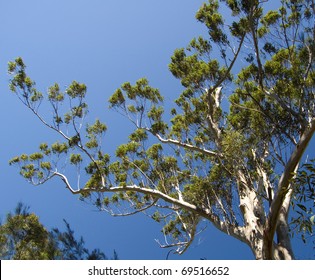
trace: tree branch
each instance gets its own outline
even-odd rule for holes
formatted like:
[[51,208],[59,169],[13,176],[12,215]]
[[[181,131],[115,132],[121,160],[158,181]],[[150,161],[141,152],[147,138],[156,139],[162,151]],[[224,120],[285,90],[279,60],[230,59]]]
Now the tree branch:
[[304,132],[301,137],[295,149],[286,165],[278,184],[278,190],[271,204],[267,222],[264,235],[264,246],[268,247],[263,251],[269,254],[264,258],[269,259],[273,258],[272,257],[273,238],[276,230],[279,218],[280,212],[283,206],[283,204],[290,189],[290,184],[299,163],[315,131],[315,117],[311,122],[309,126]]
[[225,233],[234,237],[243,242],[248,243],[244,234],[244,229],[241,227],[237,227],[225,221],[221,221],[217,215],[213,214],[210,209],[204,209],[185,201],[181,201],[175,198],[169,196],[155,189],[145,188],[134,185],[125,186],[111,187],[110,188],[106,187],[97,188],[83,189],[74,190],[71,186],[66,177],[66,176],[58,172],[55,172],[54,175],[60,177],[65,184],[67,189],[69,189],[72,194],[84,194],[92,192],[107,193],[114,193],[119,192],[132,191],[145,194],[148,194],[156,198],[164,200],[164,201],[185,209],[197,215],[206,219],[212,223],[216,228]]
[[177,140],[171,139],[166,139],[162,137],[158,134],[154,134],[158,139],[160,142],[170,144],[176,145],[193,151],[199,152],[206,155],[213,156],[219,156],[221,155],[213,151],[205,149],[200,148],[190,144],[181,142]]
[[295,111],[288,106],[287,105],[277,94],[273,93],[270,92],[264,89],[264,91],[268,96],[272,98],[276,101],[278,102],[278,103],[283,109],[291,114],[298,119],[302,127],[302,130],[304,130],[307,124],[307,121],[303,118],[301,114]]
[[109,212],[111,216],[116,217],[121,217],[130,216],[138,213],[143,212],[152,207],[157,203],[158,199],[159,198],[157,198],[153,200],[153,202],[140,209],[132,211],[133,212],[124,213],[120,214],[116,214],[110,211],[106,211]]

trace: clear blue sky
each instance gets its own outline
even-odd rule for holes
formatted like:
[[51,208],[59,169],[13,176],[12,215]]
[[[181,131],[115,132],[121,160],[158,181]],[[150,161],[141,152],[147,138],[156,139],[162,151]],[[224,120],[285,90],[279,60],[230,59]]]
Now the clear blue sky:
[[[108,98],[124,81],[132,82],[144,76],[148,78],[153,86],[158,87],[168,102],[175,99],[181,90],[179,82],[173,78],[167,67],[174,49],[186,46],[192,38],[205,32],[203,26],[195,21],[194,15],[203,1],[199,0],[175,0],[169,1],[137,0],[133,1],[97,0],[90,1],[84,0],[0,0],[0,88],[2,107],[0,111],[0,117],[2,121],[0,161],[0,180],[1,184],[0,209],[0,218],[3,220],[7,212],[13,210],[19,200],[28,204],[46,227],[63,227],[63,218],[70,222],[77,235],[82,235],[90,248],[98,247],[110,256],[115,248],[121,259],[165,259],[168,251],[159,248],[154,239],[164,239],[160,232],[161,226],[142,214],[125,218],[114,218],[105,213],[97,212],[95,208],[80,201],[66,190],[60,181],[52,181],[40,187],[33,187],[20,177],[16,168],[7,166],[9,159],[18,154],[34,152],[42,141],[54,141],[55,136],[44,128],[35,118],[8,90],[7,62],[18,56],[22,57],[27,65],[28,73],[36,82],[39,90],[44,91],[56,81],[63,87],[69,85],[73,79],[88,85],[88,100],[92,121],[97,117],[105,121],[109,128],[106,140],[106,151],[113,152],[117,143],[121,143],[127,139],[124,127],[130,125],[117,114],[108,110]],[[247,246],[215,230],[208,224],[208,229],[200,235],[185,255],[176,257],[171,254],[170,259],[251,259],[252,255]],[[299,248],[304,257],[311,258],[312,254]]]

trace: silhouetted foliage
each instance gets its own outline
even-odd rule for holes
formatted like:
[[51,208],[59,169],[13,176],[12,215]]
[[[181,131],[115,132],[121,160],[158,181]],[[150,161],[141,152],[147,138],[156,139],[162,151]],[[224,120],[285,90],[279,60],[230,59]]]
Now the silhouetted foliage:
[[[29,212],[29,207],[22,204],[23,203],[19,203],[13,213],[8,213],[5,222],[0,225],[0,259],[34,260],[46,259],[55,260],[103,260],[107,259],[106,255],[99,249],[94,249],[90,252],[85,246],[85,242],[82,236],[77,240],[73,229],[71,229],[70,225],[65,219],[64,222],[66,227],[66,231],[61,231],[57,228],[53,228],[50,232],[39,222],[39,218],[33,213]],[[113,259],[118,259],[118,254],[114,251]]]

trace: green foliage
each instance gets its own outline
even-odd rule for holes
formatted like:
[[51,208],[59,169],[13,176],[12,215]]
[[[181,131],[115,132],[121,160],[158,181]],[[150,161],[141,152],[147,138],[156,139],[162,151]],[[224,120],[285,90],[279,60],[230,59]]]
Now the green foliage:
[[291,229],[292,235],[296,234],[300,235],[304,243],[309,239],[313,239],[315,230],[315,170],[315,160],[312,160],[308,163],[303,164],[296,177],[293,183],[295,188],[294,189],[294,198],[292,201],[292,205],[294,213],[291,219],[291,222],[293,226]]
[[31,109],[35,110],[39,103],[43,100],[43,94],[36,90],[35,86],[35,82],[28,77],[25,72],[26,67],[22,59],[23,58],[18,57],[14,62],[8,62],[8,72],[11,74],[15,74],[10,84],[10,88],[12,92],[16,93],[20,92],[20,99],[24,104],[28,105]]
[[[312,168],[306,164],[296,174],[284,174],[287,170],[288,160],[299,147],[298,143],[309,129],[313,129],[315,100],[314,96],[315,76],[314,8],[311,1],[295,1],[283,0],[278,10],[265,11],[265,1],[221,0],[207,0],[196,13],[196,19],[205,26],[209,36],[205,38],[200,36],[191,40],[187,47],[175,50],[169,65],[169,70],[181,83],[183,90],[175,101],[174,108],[170,108],[172,119],[166,120],[169,107],[158,89],[151,87],[146,78],[141,78],[133,84],[126,82],[109,97],[110,107],[125,116],[135,126],[127,142],[117,146],[113,160],[102,151],[102,140],[108,127],[99,120],[82,128],[88,108],[85,100],[88,87],[75,81],[62,93],[58,83],[49,88],[47,98],[53,109],[53,120],[49,123],[37,110],[45,97],[35,89],[35,83],[26,75],[24,62],[19,58],[9,64],[8,69],[12,76],[10,88],[44,125],[56,132],[63,139],[50,145],[43,142],[36,153],[14,157],[9,164],[20,166],[20,174],[33,183],[42,183],[57,174],[65,182],[66,175],[60,173],[60,158],[64,157],[76,167],[83,166],[87,177],[86,184],[75,192],[68,182],[67,187],[74,193],[80,193],[82,199],[93,199],[96,192],[94,204],[100,209],[113,214],[117,210],[126,209],[126,215],[146,211],[155,221],[164,223],[163,233],[178,245],[178,252],[184,252],[200,228],[201,216],[226,233],[232,233],[251,246],[253,251],[260,247],[247,234],[241,235],[239,229],[260,232],[261,238],[275,225],[268,225],[270,205],[276,200],[270,191],[283,193],[280,183],[284,175],[292,179],[296,176],[296,191],[293,202],[296,212],[292,225],[300,232],[311,234],[313,230],[314,216],[309,204],[313,189]],[[61,109],[68,99],[68,109]],[[254,228],[248,229],[251,224],[256,222]],[[272,234],[269,240],[276,240]]]
[[71,85],[70,85],[66,91],[66,94],[69,95],[70,98],[75,98],[79,97],[80,98],[84,98],[86,94],[87,89],[86,85],[78,83],[79,82],[73,81]]
[[6,222],[0,226],[0,245],[1,259],[17,259],[21,260],[32,259],[51,259],[56,252],[49,239],[49,233],[39,221],[38,217],[34,214],[29,212],[28,208],[19,203],[14,214],[9,213],[6,218]]
[[52,102],[60,102],[64,100],[64,93],[63,95],[60,91],[59,85],[56,83],[48,89],[48,100]]
[[51,149],[53,153],[58,154],[67,153],[68,149],[68,145],[66,143],[62,143],[56,142],[52,144]]
[[86,130],[89,135],[99,135],[105,133],[107,129],[106,125],[102,123],[97,119],[94,124],[90,126],[88,125]]
[[[107,259],[106,255],[99,249],[95,249],[90,252],[85,246],[85,242],[83,238],[76,239],[74,232],[71,228],[69,223],[64,220],[66,227],[66,231],[61,231],[57,228],[53,228],[50,232],[40,223],[38,216],[29,212],[29,207],[24,206],[22,203],[19,203],[16,208],[14,213],[8,213],[5,222],[0,225],[0,259],[13,260],[81,260],[85,259],[90,260],[97,260]],[[113,259],[118,259],[117,253],[115,251]]]
[[70,159],[70,163],[76,165],[82,162],[82,156],[79,154],[71,154]]
[[227,38],[226,34],[223,33],[223,26],[224,22],[223,17],[219,12],[219,4],[217,0],[209,0],[209,4],[204,4],[199,10],[196,15],[196,19],[206,25],[209,31],[210,38],[216,43],[223,43],[223,44],[227,43]]
[[[160,94],[158,90],[153,88],[149,86],[147,79],[143,78],[142,78],[137,81],[135,85],[133,86],[128,82],[123,84],[120,89],[116,91],[109,101],[112,107],[116,107],[121,105],[125,103],[126,99],[127,98],[131,100],[135,100],[139,99],[140,100],[138,101],[147,99],[148,100],[155,104],[156,104],[164,99],[163,98]],[[141,105],[140,107],[139,105],[137,110],[141,110]]]
[[51,150],[48,145],[47,143],[43,143],[41,144],[40,144],[39,148],[41,152],[43,152],[46,156],[50,155],[51,151]]

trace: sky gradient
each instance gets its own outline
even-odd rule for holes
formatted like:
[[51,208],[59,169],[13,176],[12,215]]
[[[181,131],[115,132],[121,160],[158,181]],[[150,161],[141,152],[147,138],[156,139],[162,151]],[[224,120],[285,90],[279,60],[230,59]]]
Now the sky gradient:
[[[117,144],[127,140],[128,131],[131,127],[127,121],[115,112],[109,111],[107,102],[111,94],[125,81],[133,82],[142,77],[147,77],[153,87],[158,87],[168,103],[174,100],[181,92],[180,82],[174,79],[168,69],[171,55],[176,48],[185,47],[192,38],[205,33],[204,27],[194,19],[194,15],[203,1],[199,0],[178,0],[166,1],[138,0],[134,1],[96,0],[62,0],[14,0],[8,1],[0,0],[0,88],[2,104],[0,116],[2,120],[0,170],[1,193],[0,200],[0,219],[4,219],[7,212],[13,210],[19,200],[31,206],[31,210],[39,216],[42,223],[48,228],[55,227],[63,228],[62,218],[68,221],[77,235],[83,236],[89,248],[99,248],[110,256],[115,248],[121,259],[165,259],[169,250],[160,249],[155,239],[163,240],[160,225],[142,214],[125,218],[114,218],[105,213],[100,213],[92,206],[82,202],[68,191],[59,180],[54,180],[40,187],[34,187],[19,176],[17,168],[8,166],[9,159],[22,153],[33,153],[41,142],[55,142],[56,135],[44,128],[39,122],[18,100],[8,89],[7,63],[20,55],[27,66],[27,72],[36,83],[39,90],[45,92],[49,86],[57,82],[63,89],[75,80],[86,84],[88,88],[89,120],[93,123],[96,117],[107,123],[108,129],[104,144],[106,152],[113,153]],[[253,256],[247,246],[232,238],[220,233],[209,224],[206,231],[197,237],[190,249],[182,256],[170,255],[170,259],[252,259]],[[312,258],[312,252],[299,247],[298,251],[306,258]]]

